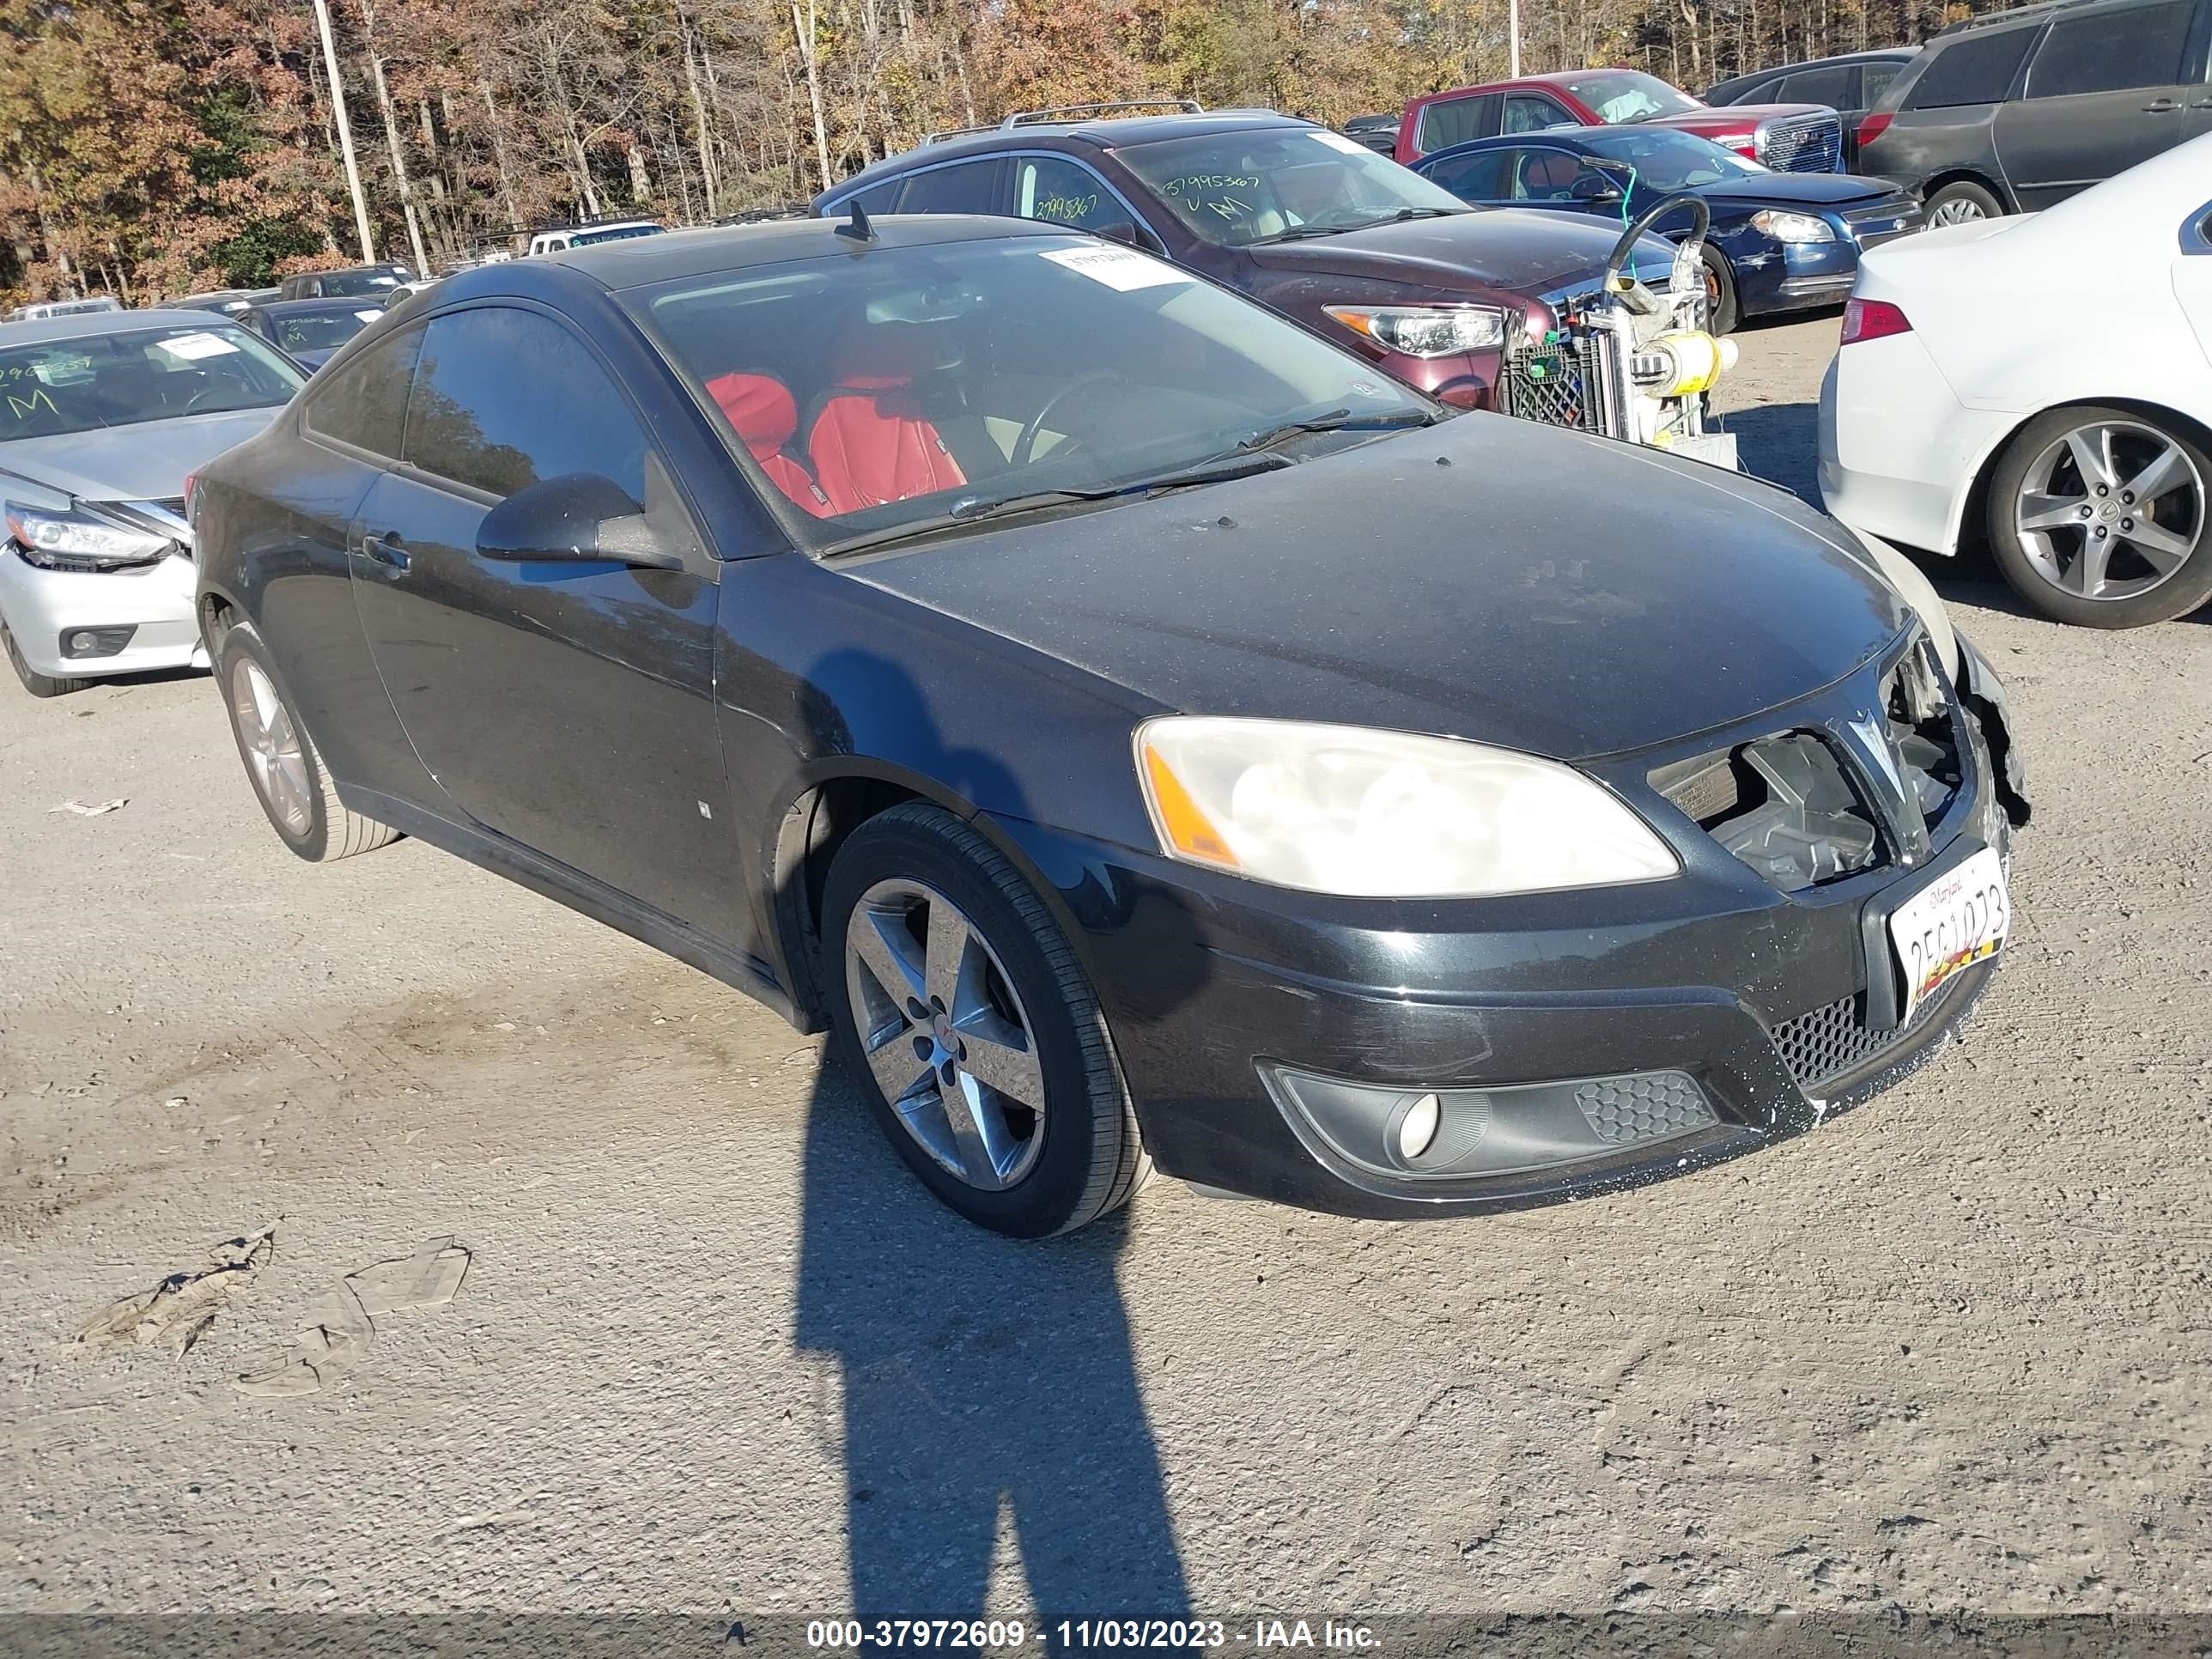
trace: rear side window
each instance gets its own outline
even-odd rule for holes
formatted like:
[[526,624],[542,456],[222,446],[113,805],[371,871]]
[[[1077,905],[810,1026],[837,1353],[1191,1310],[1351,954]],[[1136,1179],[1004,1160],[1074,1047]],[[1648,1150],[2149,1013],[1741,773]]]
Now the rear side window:
[[1778,77],[1765,80],[1732,93],[1726,99],[1713,100],[1729,105],[1752,104],[1773,101],[1778,95],[1780,82]]
[[1507,149],[1483,152],[1420,168],[1425,175],[1464,201],[1482,202],[1503,200],[1509,195],[1510,166],[1516,153]]
[[1907,64],[1893,61],[1876,61],[1863,65],[1860,104],[1856,106],[1872,110]]
[[434,318],[428,325],[409,405],[404,459],[423,471],[502,498],[536,481],[571,473],[596,473],[614,480],[637,502],[645,500],[645,434],[614,383],[579,340],[545,316],[509,307],[484,307]]
[[2031,26],[2013,27],[1985,34],[1970,34],[1937,50],[1909,93],[1905,106],[1912,111],[2003,102],[2037,31]]
[[1779,101],[1820,105],[1841,109],[1859,107],[1854,100],[1857,70],[1855,65],[1833,65],[1798,71],[1784,78],[1780,85]]
[[897,198],[908,180],[902,176],[872,186],[844,198],[830,210],[830,216],[848,214],[852,207],[857,204],[866,215],[888,214],[896,210]]
[[2166,3],[2144,5],[2061,21],[2053,25],[2032,66],[2027,95],[2032,99],[2170,85],[2179,81],[2193,9],[2184,0],[2167,0]]
[[899,206],[900,212],[990,215],[1003,212],[999,185],[1004,166],[997,158],[929,169],[909,175]]
[[1481,131],[1483,109],[1494,102],[1494,95],[1443,100],[1425,106],[1419,119],[1418,136],[1419,149],[1425,153],[1490,135]]
[[309,431],[397,461],[401,455],[404,414],[424,330],[417,326],[388,337],[315,384],[315,393],[303,409],[303,422]]

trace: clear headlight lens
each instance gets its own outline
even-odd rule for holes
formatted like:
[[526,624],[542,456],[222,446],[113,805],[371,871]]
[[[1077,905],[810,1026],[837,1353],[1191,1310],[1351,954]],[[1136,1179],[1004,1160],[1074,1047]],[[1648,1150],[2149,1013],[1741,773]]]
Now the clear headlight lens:
[[82,510],[57,511],[27,508],[8,503],[4,510],[10,535],[34,563],[42,562],[40,556],[98,565],[123,565],[147,562],[163,556],[175,545],[172,539],[153,532],[114,523]]
[[1506,313],[1500,307],[1471,306],[1327,307],[1328,314],[1346,326],[1395,352],[1424,358],[1455,355],[1498,347],[1505,337]]
[[1160,845],[1170,856],[1286,887],[1346,896],[1412,897],[1474,896],[1642,882],[1674,876],[1681,867],[1673,851],[1626,806],[1591,779],[1556,762],[1464,740],[1341,726],[1246,719],[1174,716],[1146,722],[1136,732],[1137,766]]
[[1814,216],[1778,210],[1763,210],[1751,216],[1751,224],[1765,234],[1788,244],[1813,244],[1836,241],[1837,233],[1829,222]]

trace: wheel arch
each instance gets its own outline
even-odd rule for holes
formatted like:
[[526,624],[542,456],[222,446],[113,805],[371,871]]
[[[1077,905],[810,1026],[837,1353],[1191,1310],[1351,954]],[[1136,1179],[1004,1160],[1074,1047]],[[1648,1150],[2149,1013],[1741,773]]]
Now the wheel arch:
[[2004,428],[1978,458],[1967,487],[1959,496],[1942,552],[1956,554],[1969,547],[1986,551],[1988,495],[1996,471],[2020,434],[2029,423],[2045,416],[2067,409],[2096,407],[2114,409],[2177,425],[2207,451],[2212,451],[2212,426],[2177,409],[2149,399],[2084,393],[2057,399],[2019,416]]
[[872,757],[842,755],[802,770],[770,823],[761,861],[769,878],[769,946],[801,1029],[811,1032],[827,1027],[830,980],[819,952],[823,925],[823,899],[830,869],[840,848],[866,823],[901,805],[919,801],[940,807],[982,835],[1032,888],[1062,930],[1087,973],[1093,972],[1081,929],[1058,889],[982,805],[965,799],[932,776]]
[[1920,186],[1919,196],[1923,206],[1945,186],[1958,183],[1971,184],[1988,191],[2007,214],[2016,214],[2021,210],[2014,195],[2002,179],[1973,167],[1953,167],[1930,176]]

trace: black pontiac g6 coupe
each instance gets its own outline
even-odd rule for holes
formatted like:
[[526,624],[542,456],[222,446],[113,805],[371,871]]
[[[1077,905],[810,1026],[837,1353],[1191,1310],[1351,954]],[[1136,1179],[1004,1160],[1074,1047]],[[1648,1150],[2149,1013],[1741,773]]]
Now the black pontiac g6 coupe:
[[859,216],[659,236],[462,274],[367,327],[267,430],[202,472],[194,494],[201,618],[247,772],[277,833],[301,857],[332,860],[411,835],[489,867],[680,957],[835,1037],[901,1155],[940,1198],[981,1224],[1029,1236],[1078,1227],[1125,1200],[1151,1166],[1205,1187],[1360,1215],[1425,1215],[1537,1203],[1706,1165],[1820,1122],[1932,1054],[1982,991],[2006,932],[2009,823],[2026,811],[1999,688],[1924,586],[1780,491],[1650,451],[1443,406],[1241,297],[1137,250],[1042,223]]

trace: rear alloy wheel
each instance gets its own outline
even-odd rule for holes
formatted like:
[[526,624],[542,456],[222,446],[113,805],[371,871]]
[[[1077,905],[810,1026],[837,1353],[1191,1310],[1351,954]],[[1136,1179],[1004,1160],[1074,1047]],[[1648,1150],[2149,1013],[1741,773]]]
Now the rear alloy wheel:
[[238,747],[258,801],[284,843],[304,860],[330,862],[381,847],[398,837],[395,830],[348,810],[340,800],[317,750],[276,684],[265,647],[250,624],[234,622],[223,635],[216,665]]
[[0,621],[0,647],[24,690],[34,697],[46,699],[69,694],[82,689],[90,682],[84,678],[47,676],[32,669],[3,621]]
[[1022,1237],[1073,1231],[1126,1201],[1149,1169],[1097,998],[1064,935],[1034,891],[989,842],[959,817],[916,802],[890,810],[860,827],[839,851],[825,890],[825,959],[837,965],[832,1000],[837,1039],[893,1145],[916,1175],[947,1205],[981,1226]]
[[2008,447],[1992,477],[1989,501],[1990,533],[2000,566],[2014,588],[2041,612],[2059,621],[2111,629],[2177,618],[2212,599],[2212,551],[2207,551],[2208,480],[2212,478],[2212,460],[2194,438],[2145,415],[2115,409],[2085,406],[2052,410],[2027,424]]
[[1929,228],[1969,222],[2003,216],[2003,207],[1993,192],[1978,185],[1961,180],[1945,185],[1928,198],[1924,222]]

